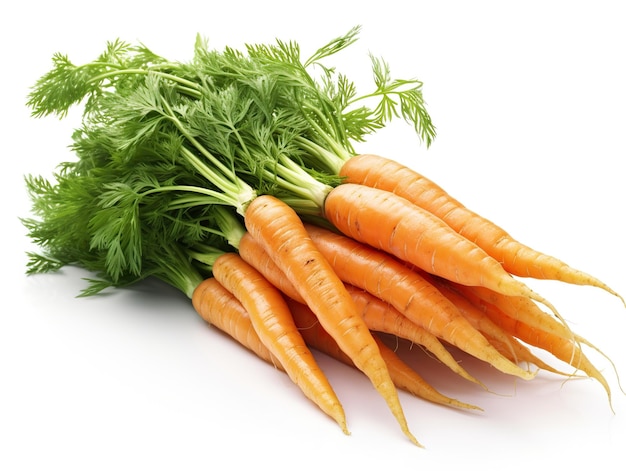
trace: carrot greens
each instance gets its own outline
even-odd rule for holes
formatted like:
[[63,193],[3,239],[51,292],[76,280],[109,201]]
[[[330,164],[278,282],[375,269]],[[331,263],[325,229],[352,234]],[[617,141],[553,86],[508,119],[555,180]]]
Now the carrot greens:
[[[224,51],[210,50],[206,41],[198,36],[192,60],[187,63],[170,62],[141,45],[135,46],[116,40],[93,62],[80,66],[73,65],[66,56],[56,55],[53,62],[54,68],[35,84],[28,101],[35,116],[54,114],[62,116],[77,103],[85,101],[84,139],[95,139],[95,146],[105,146],[114,158],[129,159],[138,151],[165,152],[175,165],[190,165],[220,190],[225,204],[233,205],[241,215],[256,193],[267,193],[286,200],[302,214],[319,214],[326,194],[339,182],[336,154],[345,157],[355,154],[352,143],[379,129],[394,116],[401,116],[414,125],[416,130],[429,144],[434,136],[434,128],[424,106],[419,80],[391,80],[388,66],[381,60],[372,58],[375,91],[359,96],[354,84],[322,61],[355,43],[360,28],[356,27],[328,43],[302,62],[298,43],[278,41],[275,45],[247,45],[245,52],[226,47]],[[161,143],[176,144],[172,148],[144,149]],[[374,110],[359,102],[378,99]],[[320,160],[332,165],[320,165]]]

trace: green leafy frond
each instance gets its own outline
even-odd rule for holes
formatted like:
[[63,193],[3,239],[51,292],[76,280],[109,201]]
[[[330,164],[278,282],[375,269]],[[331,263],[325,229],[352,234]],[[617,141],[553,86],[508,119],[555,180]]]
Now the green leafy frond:
[[70,108],[84,99],[88,94],[93,93],[94,89],[90,81],[93,75],[100,73],[102,69],[96,65],[89,67],[79,67],[73,64],[66,55],[58,53],[52,57],[53,68],[39,79],[29,94],[27,104],[32,110],[32,115],[38,117],[55,114],[62,118],[67,115]]
[[142,44],[130,44],[118,39],[110,42],[96,60],[78,66],[61,54],[54,54],[52,69],[35,83],[26,102],[35,117],[55,114],[63,118],[71,107],[82,103],[85,109],[80,127],[73,132],[71,149],[78,160],[61,164],[52,180],[30,175],[25,182],[31,198],[33,217],[21,219],[31,239],[43,253],[29,253],[28,273],[55,271],[66,265],[80,266],[95,274],[82,295],[94,295],[110,287],[129,285],[149,277],[157,277],[190,295],[204,275],[210,274],[211,259],[219,252],[235,249],[243,233],[242,217],[249,202],[260,193],[276,195],[305,217],[319,220],[327,191],[341,182],[337,172],[344,161],[354,155],[353,142],[360,142],[396,117],[408,122],[428,145],[436,133],[423,99],[421,81],[393,79],[387,63],[371,55],[374,91],[363,95],[330,59],[354,43],[360,31],[359,26],[321,46],[304,61],[298,42],[277,40],[274,44],[247,44],[243,50],[227,47],[220,51],[210,49],[207,40],[197,35],[192,60],[186,63],[170,62]]
[[318,63],[323,59],[327,57],[335,54],[341,51],[356,42],[362,26],[357,25],[349,30],[345,35],[339,36],[320,48],[310,57],[304,63],[305,67]]
[[127,62],[129,53],[132,49],[132,45],[129,43],[118,38],[107,42],[105,50],[95,61],[105,64],[109,63],[114,64],[120,67],[124,67]]
[[126,272],[137,274],[141,272],[142,258],[141,221],[139,215],[139,197],[136,192],[124,183],[111,183],[105,186],[99,198],[101,209],[94,213],[89,222],[89,228],[92,233],[90,249],[104,251],[106,255],[106,268],[112,279],[117,280]]
[[27,252],[28,260],[26,273],[30,275],[35,274],[54,272],[58,271],[64,266],[63,262],[44,254],[33,252]]

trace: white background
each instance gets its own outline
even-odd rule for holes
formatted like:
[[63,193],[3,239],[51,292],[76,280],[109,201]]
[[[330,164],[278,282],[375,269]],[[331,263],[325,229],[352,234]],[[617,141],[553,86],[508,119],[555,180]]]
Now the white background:
[[[352,436],[346,437],[284,377],[199,320],[186,297],[153,282],[91,299],[76,299],[86,273],[70,268],[57,275],[25,277],[25,251],[32,249],[18,220],[30,210],[22,179],[25,173],[48,175],[59,162],[73,158],[66,148],[75,122],[31,118],[25,104],[28,87],[49,69],[53,52],[65,52],[78,63],[97,57],[108,40],[140,41],[169,58],[187,60],[197,32],[208,37],[215,47],[280,39],[300,41],[305,55],[358,23],[364,27],[359,42],[341,56],[340,69],[366,85],[370,85],[368,51],[387,59],[395,76],[420,78],[439,136],[428,150],[399,122],[358,150],[379,153],[405,162],[434,179],[467,205],[499,223],[518,238],[604,280],[626,295],[624,232],[624,171],[626,115],[625,21],[621,1],[430,1],[377,1],[141,2],[111,0],[107,2],[13,2],[2,18],[0,91],[2,107],[2,305],[0,313],[0,470],[60,469],[71,470],[187,469],[358,469],[365,465],[397,469],[519,469],[598,465],[605,469],[623,469],[626,438],[626,401],[606,360],[589,352],[614,388],[614,415],[598,382],[586,380],[566,382],[546,374],[527,384],[503,378],[465,358],[465,364],[497,393],[492,395],[455,379],[425,360],[419,371],[443,392],[483,407],[484,413],[466,413],[433,406],[402,393],[401,397],[412,431],[427,448],[417,449],[404,438],[383,403],[361,375],[320,355],[319,360],[344,403]],[[626,378],[626,310],[617,299],[599,290],[538,282],[532,285],[555,304],[577,332],[603,348]]]

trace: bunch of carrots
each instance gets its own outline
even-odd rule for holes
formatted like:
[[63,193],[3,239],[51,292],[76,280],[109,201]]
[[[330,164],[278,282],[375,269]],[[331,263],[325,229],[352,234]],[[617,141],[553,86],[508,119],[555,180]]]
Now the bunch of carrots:
[[[82,125],[72,135],[73,160],[60,164],[53,181],[37,176],[25,177],[33,203],[33,216],[22,220],[31,238],[43,250],[31,253],[27,273],[49,272],[73,264],[95,273],[82,295],[94,295],[107,288],[130,285],[151,276],[158,278],[187,294],[199,316],[286,373],[305,395],[349,433],[342,404],[310,351],[317,349],[361,370],[384,399],[405,435],[417,445],[405,418],[397,391],[398,387],[429,401],[460,408],[476,408],[438,392],[381,340],[385,333],[418,344],[466,381],[483,384],[459,365],[450,346],[489,364],[503,373],[528,380],[536,375],[525,364],[557,374],[584,374],[600,382],[610,397],[609,384],[583,352],[582,346],[598,348],[571,330],[554,305],[524,284],[522,276],[600,287],[622,300],[621,296],[599,280],[516,241],[502,229],[463,206],[432,181],[391,159],[356,152],[354,146],[395,118],[402,118],[429,146],[436,133],[424,103],[420,80],[393,79],[386,61],[371,55],[374,86],[371,92],[359,95],[353,82],[325,62],[357,40],[359,26],[322,46],[304,61],[296,42],[248,45],[244,50],[214,50],[198,35],[190,62],[171,62],[146,47],[113,40],[95,61],[77,66],[61,53],[53,56],[53,68],[34,84],[28,102],[34,116],[65,115],[72,106],[84,105]],[[539,348],[574,368],[574,373],[563,373],[532,352]]]

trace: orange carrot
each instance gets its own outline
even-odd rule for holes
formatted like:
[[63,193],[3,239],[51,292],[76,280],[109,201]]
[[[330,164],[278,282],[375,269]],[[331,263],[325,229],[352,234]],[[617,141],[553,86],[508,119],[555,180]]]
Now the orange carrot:
[[[600,382],[606,391],[610,401],[611,394],[605,378],[582,352],[581,345],[585,345],[595,350],[610,362],[617,375],[617,371],[612,359],[596,346],[585,338],[569,330],[554,318],[543,311],[535,304],[525,299],[517,297],[500,296],[482,288],[455,285],[454,287],[492,319],[521,340],[531,345],[544,349],[562,361],[578,369]],[[496,319],[501,316],[502,320],[498,323]]]
[[[414,370],[405,363],[374,334],[374,338],[388,367],[393,380],[397,387],[411,393],[416,396],[434,403],[468,409],[481,409],[476,406],[468,404],[446,396],[442,394],[428,383]],[[310,346],[350,366],[354,366],[349,357],[342,352],[332,337],[324,330],[314,314],[307,306],[292,299],[287,301],[290,307],[293,317],[301,332],[303,337]]]
[[[362,289],[358,289],[346,283],[346,288],[352,297],[369,330],[379,331],[397,336],[421,345],[445,365],[461,376],[470,381],[481,384],[477,379],[473,377],[464,369],[457,362],[435,335],[406,317],[390,304]],[[286,277],[256,240],[255,241],[247,232],[241,239],[239,246],[240,256],[263,274],[268,280],[288,297],[300,303],[305,303],[293,285]]]
[[625,301],[617,292],[593,276],[573,268],[557,258],[539,252],[517,241],[503,229],[487,219],[468,209],[439,186],[419,173],[397,162],[375,155],[368,154],[356,156],[346,161],[341,170],[341,174],[349,182],[371,186],[393,192],[409,200],[440,218],[456,231],[479,246],[503,265],[504,269],[513,275],[543,279],[552,279],[579,285],[589,285],[601,288]]
[[317,316],[321,324],[360,370],[364,372],[377,390],[385,400],[406,436],[415,444],[420,445],[409,429],[396,389],[379,349],[367,326],[357,311],[353,301],[347,290],[326,259],[321,255],[308,235],[300,218],[294,210],[286,204],[273,196],[263,195],[254,199],[247,208],[245,214],[245,226],[252,236],[259,241],[285,275],[296,288],[306,303]]
[[559,317],[562,317],[551,303],[505,271],[500,263],[475,244],[453,230],[439,218],[404,198],[387,191],[357,184],[346,183],[338,186],[329,193],[325,202],[325,215],[329,221],[347,236],[392,254],[430,273],[461,284],[486,287],[502,294],[524,296],[540,302],[548,307]]
[[386,301],[411,320],[441,339],[446,341],[473,356],[487,362],[501,371],[526,379],[531,379],[533,375],[506,359],[463,317],[454,304],[442,295],[438,289],[405,264],[385,253],[350,238],[313,225],[307,225],[307,231],[321,253],[326,257],[337,274],[344,282],[364,290]]
[[539,368],[557,374],[564,375],[566,374],[556,369],[545,362],[535,355],[531,350],[521,343],[512,335],[499,326],[476,305],[448,284],[440,282],[435,278],[433,281],[443,294],[454,303],[467,320],[488,339],[490,344],[497,348],[501,353],[512,361],[517,363],[522,362],[533,364]]
[[388,347],[375,335],[374,335],[383,356],[390,370],[393,374],[394,381],[398,388],[402,389],[416,396],[437,404],[452,406],[459,408],[467,409],[482,410],[480,407],[457,400],[444,395],[434,388],[415,371],[402,360],[393,350]]
[[306,345],[293,321],[291,314],[280,292],[272,285],[256,270],[234,253],[227,253],[217,258],[213,266],[213,275],[218,282],[238,299],[248,313],[255,330],[263,343],[279,361],[294,383],[298,385],[305,395],[317,404],[321,409],[338,423],[346,434],[348,433],[344,411],[334,391]]
[[258,240],[251,236],[247,231],[241,238],[239,242],[238,251],[241,257],[248,263],[259,271],[269,281],[285,295],[301,303],[305,303],[304,299],[295,287],[278,266],[263,247]]
[[490,317],[494,322],[510,332],[514,336],[527,343],[543,349],[552,354],[557,358],[579,370],[585,372],[588,376],[597,380],[606,391],[610,403],[611,401],[611,392],[610,387],[604,376],[593,364],[582,351],[577,342],[531,327],[524,323],[513,319],[494,308],[485,310],[486,315]]
[[230,336],[246,348],[250,350],[260,358],[282,370],[285,370],[277,359],[261,341],[253,326],[248,313],[239,301],[214,278],[206,278],[194,291],[192,297],[192,303],[197,313],[207,322]]
[[577,335],[556,319],[545,312],[531,300],[518,296],[506,296],[481,287],[469,287],[456,284],[453,284],[454,289],[462,294],[476,305],[486,308],[490,305],[494,305],[503,312],[518,321],[523,322],[534,328],[542,330],[568,339],[575,340]]
[[454,358],[437,337],[421,326],[412,321],[401,313],[389,303],[384,301],[368,292],[350,285],[346,285],[367,325],[371,330],[393,335],[404,339],[422,346],[431,354],[435,356],[440,362],[462,377],[484,387],[482,383],[467,372]]
[[[207,322],[227,334],[262,359],[284,372],[284,368],[261,341],[254,328],[247,312],[237,298],[214,278],[208,278],[197,287],[192,296],[192,301],[197,313]],[[398,387],[433,403],[467,409],[481,409],[476,406],[462,402],[444,395],[431,386],[393,354],[384,344],[380,343],[379,347],[386,361],[390,366],[390,372],[394,381]],[[354,366],[350,359],[340,349],[327,332],[322,329],[316,317],[308,307],[290,300],[289,307],[293,308],[293,316],[306,342],[309,346],[350,366]]]

